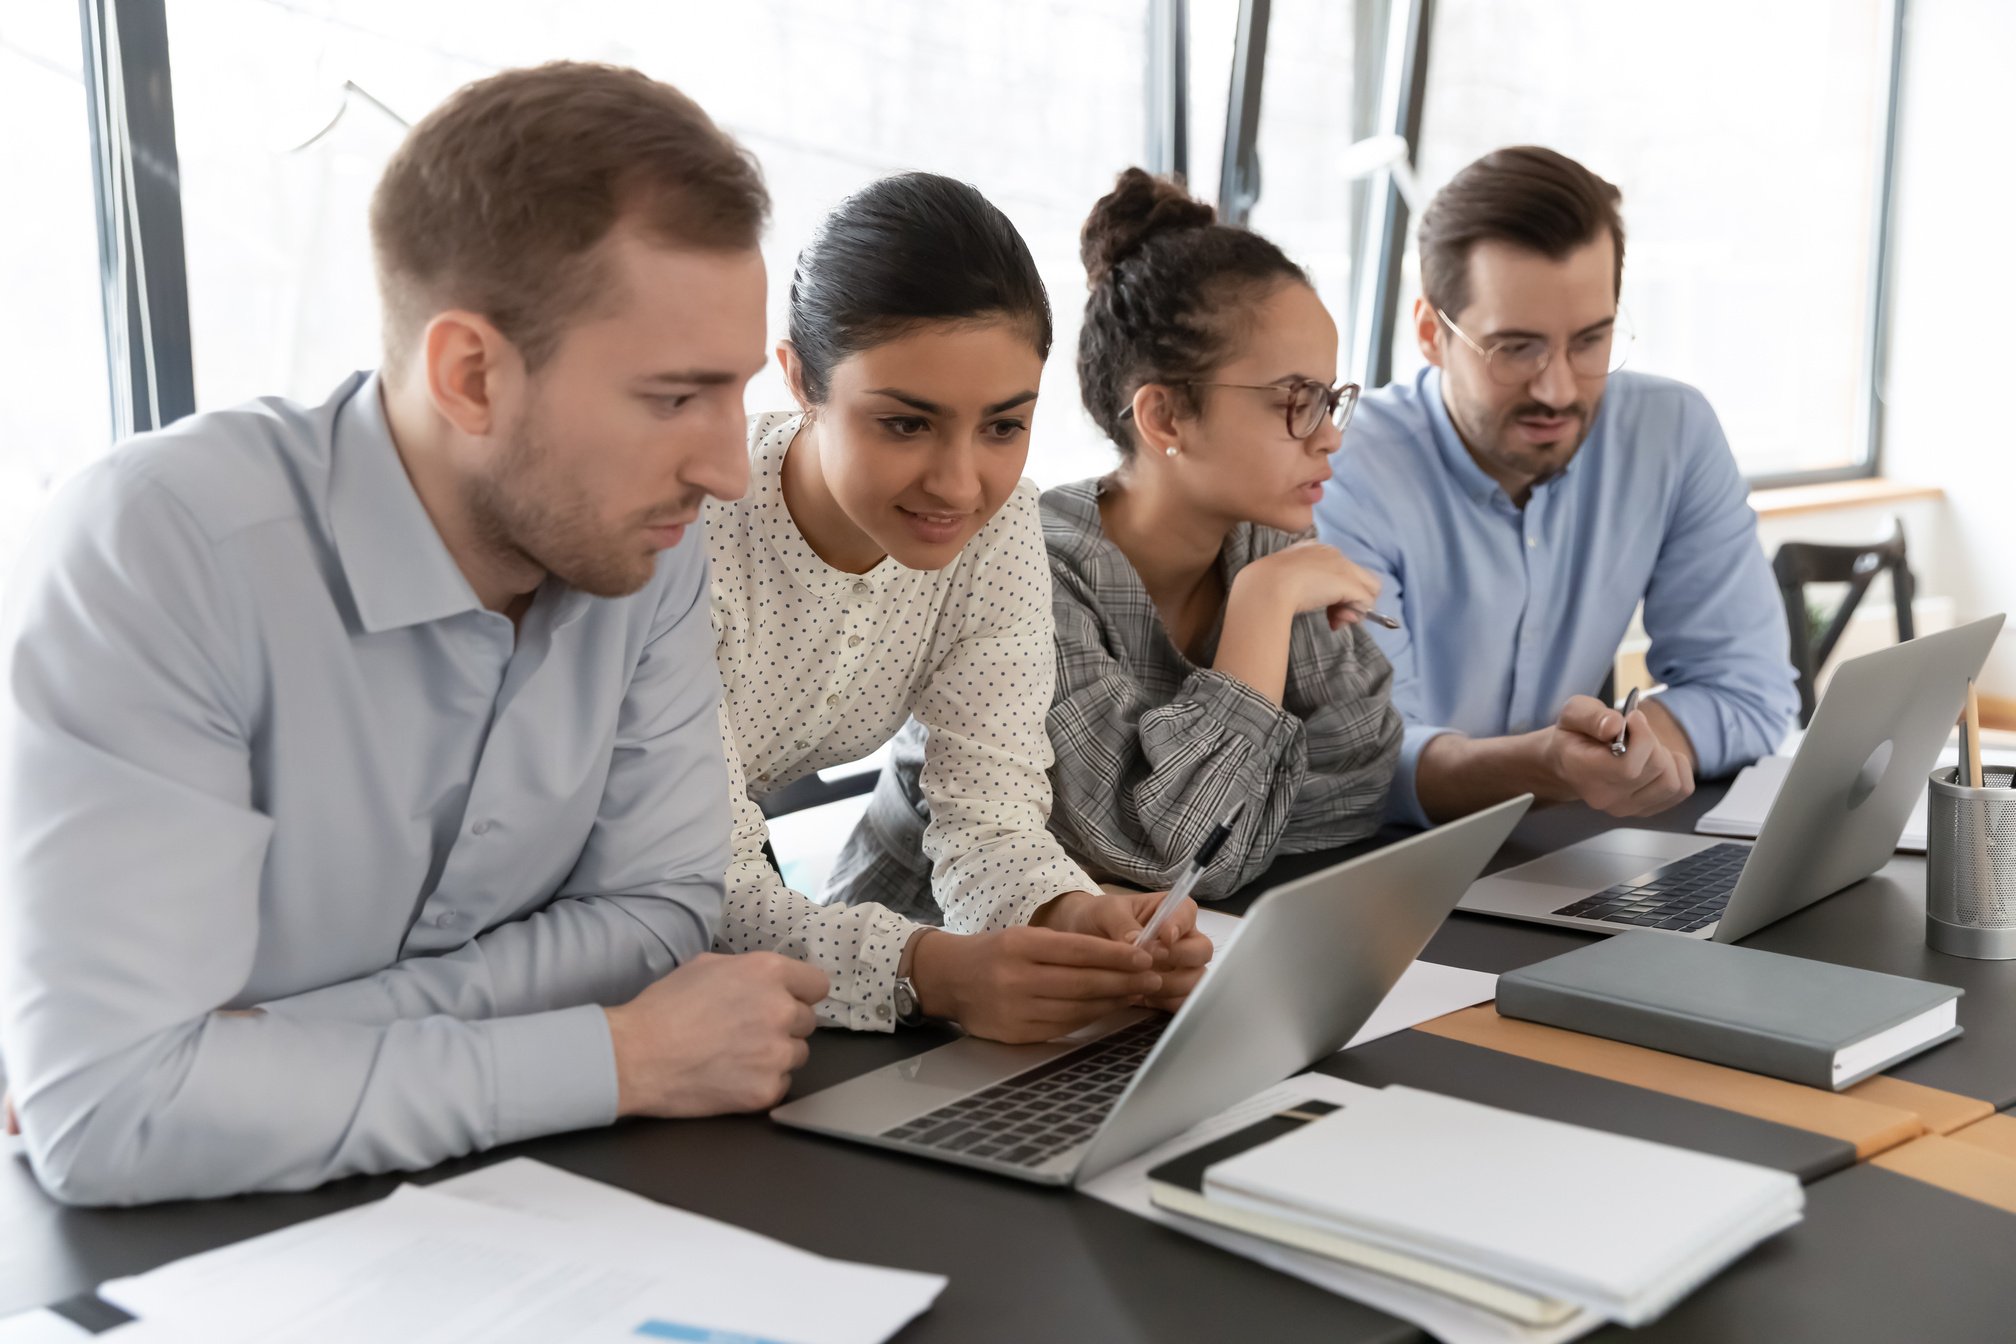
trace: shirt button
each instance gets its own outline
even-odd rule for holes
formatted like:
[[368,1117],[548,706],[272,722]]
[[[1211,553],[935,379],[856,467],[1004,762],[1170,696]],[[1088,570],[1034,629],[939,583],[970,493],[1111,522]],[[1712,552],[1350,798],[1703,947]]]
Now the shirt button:
[[799,750],[804,750],[808,748],[809,744],[803,740],[794,740],[794,749]]
[[436,915],[433,921],[436,926],[444,928],[451,927],[460,922],[460,916],[453,913],[443,913]]
[[1529,536],[1526,540],[1526,544],[1529,549],[1537,547],[1537,540]]
[[857,635],[849,635],[846,645],[850,648],[858,647],[863,641],[861,636]]
[[840,702],[841,697],[837,694],[829,694],[826,700],[827,707],[837,707]]
[[858,581],[854,583],[852,590],[855,595],[864,597],[872,594],[872,586],[865,581]]
[[771,780],[771,776],[768,772],[757,775],[757,782],[762,783],[766,783]]
[[482,820],[475,823],[471,828],[471,834],[478,836],[486,835],[492,828],[494,823],[489,820]]
[[891,1016],[891,1008],[886,1004],[878,1004],[875,1011],[878,1018],[885,1021],[889,1020]]

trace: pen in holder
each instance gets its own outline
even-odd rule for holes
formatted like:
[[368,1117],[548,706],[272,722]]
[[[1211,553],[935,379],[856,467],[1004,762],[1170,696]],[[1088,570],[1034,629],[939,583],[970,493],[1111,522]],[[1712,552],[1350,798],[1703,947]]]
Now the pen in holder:
[[1983,959],[2016,959],[2016,787],[2012,787],[2009,767],[1986,767],[1980,788],[1959,783],[1959,767],[1943,767],[1932,772],[1929,784],[1927,848],[1927,944],[1936,951]]

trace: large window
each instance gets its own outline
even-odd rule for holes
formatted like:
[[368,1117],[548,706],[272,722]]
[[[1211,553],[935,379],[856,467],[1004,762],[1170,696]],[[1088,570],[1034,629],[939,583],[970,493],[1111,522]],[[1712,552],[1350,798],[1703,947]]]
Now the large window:
[[[1623,303],[1638,334],[1630,365],[1693,382],[1714,402],[1739,462],[1752,478],[1864,468],[1871,448],[1871,348],[1881,182],[1890,95],[1893,0],[1700,0],[1681,6],[1598,0],[1436,0],[1428,60],[1426,103],[1417,156],[1422,184],[1430,191],[1477,156],[1499,146],[1536,142],[1572,155],[1622,188],[1627,237]],[[1406,314],[1418,287],[1418,264],[1409,250],[1394,335],[1394,375],[1405,376],[1421,365]]]
[[[412,5],[401,0],[168,0],[198,402],[205,409],[271,391],[319,398],[347,371],[373,365],[379,343],[364,218],[369,193],[405,122],[415,121],[457,85],[506,66],[569,56],[632,64],[687,91],[759,156],[777,205],[768,240],[773,334],[779,333],[792,260],[822,214],[853,189],[892,171],[929,168],[974,182],[1017,223],[1050,290],[1059,330],[1032,439],[1031,473],[1046,484],[1102,471],[1111,458],[1078,406],[1072,360],[1084,289],[1076,236],[1085,214],[1121,168],[1140,161],[1146,142],[1146,0],[827,3],[822,0],[752,0],[711,6],[580,0],[565,5],[493,0]],[[751,389],[752,410],[787,404],[774,368]]]
[[0,580],[4,577],[54,484],[109,446],[109,423],[106,350],[101,316],[92,188],[78,11],[74,4],[14,5],[0,9],[0,123],[10,128],[5,170],[7,207],[0,214],[0,363]]

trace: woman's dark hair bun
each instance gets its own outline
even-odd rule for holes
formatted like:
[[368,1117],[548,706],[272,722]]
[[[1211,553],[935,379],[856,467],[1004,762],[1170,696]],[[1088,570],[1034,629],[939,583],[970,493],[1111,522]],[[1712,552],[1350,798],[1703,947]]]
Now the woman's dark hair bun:
[[1192,197],[1178,181],[1152,175],[1137,166],[1122,171],[1113,189],[1095,204],[1081,231],[1081,257],[1092,287],[1101,284],[1115,269],[1157,235],[1209,227],[1217,220],[1214,207]]

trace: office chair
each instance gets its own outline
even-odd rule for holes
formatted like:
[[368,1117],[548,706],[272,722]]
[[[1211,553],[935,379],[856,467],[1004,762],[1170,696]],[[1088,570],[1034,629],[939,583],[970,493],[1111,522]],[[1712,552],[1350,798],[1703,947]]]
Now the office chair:
[[[1903,523],[1897,518],[1892,535],[1883,541],[1858,545],[1787,542],[1780,546],[1772,562],[1789,622],[1791,660],[1797,674],[1801,728],[1809,723],[1816,705],[1815,678],[1835,650],[1853,614],[1878,572],[1890,571],[1899,643],[1914,638],[1912,607],[1916,583],[1908,565]],[[1823,631],[1815,639],[1809,626],[1805,590],[1809,584],[1847,584],[1847,592]]]

